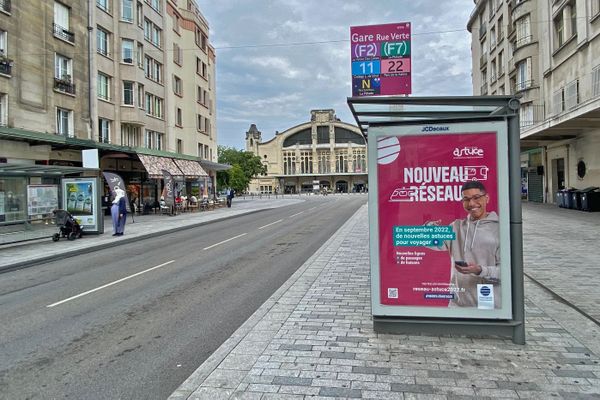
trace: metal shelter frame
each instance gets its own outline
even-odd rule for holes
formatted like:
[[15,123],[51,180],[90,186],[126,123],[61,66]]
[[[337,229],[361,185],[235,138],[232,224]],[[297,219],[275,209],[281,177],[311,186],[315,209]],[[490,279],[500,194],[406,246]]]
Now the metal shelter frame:
[[[374,329],[378,332],[397,333],[459,334],[476,335],[510,336],[515,344],[525,344],[524,278],[523,267],[521,191],[520,172],[520,151],[519,98],[512,96],[470,96],[422,97],[380,96],[378,97],[348,97],[347,102],[358,125],[367,141],[369,127],[394,126],[472,122],[506,121],[508,137],[508,170],[509,211],[512,299],[512,319],[487,319],[408,317],[373,316]],[[369,180],[374,179],[373,172],[369,170]]]

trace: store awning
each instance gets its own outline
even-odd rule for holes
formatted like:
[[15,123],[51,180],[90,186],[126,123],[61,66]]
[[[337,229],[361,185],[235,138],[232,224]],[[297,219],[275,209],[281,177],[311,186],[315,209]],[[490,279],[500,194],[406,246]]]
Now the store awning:
[[203,159],[198,161],[205,170],[217,171],[221,171],[230,169],[232,165],[226,164],[222,164],[205,160]]
[[137,153],[138,156],[149,176],[151,178],[159,179],[163,177],[162,170],[167,170],[171,175],[180,177],[184,175],[171,158],[154,156],[142,154]]
[[175,163],[179,168],[182,172],[185,177],[199,178],[200,177],[207,177],[208,175],[198,162],[189,160],[179,159],[173,159]]

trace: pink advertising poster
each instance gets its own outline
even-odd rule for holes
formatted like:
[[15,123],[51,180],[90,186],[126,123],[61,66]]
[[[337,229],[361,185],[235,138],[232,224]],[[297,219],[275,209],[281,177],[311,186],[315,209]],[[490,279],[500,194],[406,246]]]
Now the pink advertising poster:
[[497,137],[496,131],[463,133],[408,134],[400,136],[377,136],[377,191],[379,251],[379,300],[382,305],[432,308],[453,307],[483,310],[498,310],[501,306],[500,246],[499,229]]

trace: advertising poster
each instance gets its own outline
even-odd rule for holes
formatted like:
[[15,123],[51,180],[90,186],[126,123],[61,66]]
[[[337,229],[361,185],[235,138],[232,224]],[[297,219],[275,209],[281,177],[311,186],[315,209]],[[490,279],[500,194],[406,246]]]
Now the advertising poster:
[[79,178],[75,179],[62,179],[63,189],[63,208],[73,216],[84,229],[93,231],[97,229],[97,223],[96,219],[97,209],[96,198],[97,194],[96,181],[92,179]]
[[28,213],[29,216],[38,215],[51,214],[54,210],[59,208],[58,201],[58,185],[27,185]]
[[508,228],[508,188],[506,176],[499,180],[500,170],[507,174],[507,160],[499,160],[498,154],[507,154],[499,151],[499,132],[492,124],[491,129],[461,131],[460,125],[453,128],[433,126],[405,127],[394,135],[368,135],[376,145],[378,252],[379,271],[377,296],[379,305],[406,308],[409,315],[452,317],[503,318],[511,315],[510,298],[510,269]]
[[388,24],[350,27],[351,49],[352,96],[367,96],[411,94],[411,24],[407,22]]

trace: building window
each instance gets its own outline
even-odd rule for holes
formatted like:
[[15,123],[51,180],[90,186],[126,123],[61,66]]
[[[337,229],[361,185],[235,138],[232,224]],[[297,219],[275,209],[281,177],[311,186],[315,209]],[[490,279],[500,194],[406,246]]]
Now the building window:
[[57,108],[56,115],[56,131],[58,135],[62,135],[68,137],[74,137],[72,123],[72,111],[67,109]]
[[99,8],[108,13],[110,13],[110,7],[109,9],[110,3],[110,1],[108,0],[96,0],[96,4]]
[[160,48],[161,44],[161,29],[149,20],[145,18],[144,23],[144,38],[149,41],[156,46]]
[[559,11],[554,19],[554,29],[557,48],[561,47],[567,40],[576,35],[576,9],[574,1],[571,1]]
[[204,119],[202,115],[198,114],[197,115],[197,130],[201,132],[204,132]]
[[504,37],[504,31],[503,18],[501,15],[498,19],[497,24],[497,42],[499,43]]
[[596,97],[600,96],[600,66],[596,66],[592,71],[592,97]]
[[337,154],[336,155],[336,172],[339,173],[346,173],[348,172],[347,159],[345,152],[341,152]]
[[0,126],[7,126],[8,122],[8,95],[4,93],[0,93]]
[[572,81],[565,86],[564,100],[565,102],[565,109],[568,110],[574,108],[580,102],[579,95],[579,80],[577,79]]
[[591,0],[591,16],[593,20],[599,13],[600,15],[600,0]]
[[501,77],[504,73],[504,69],[503,65],[504,59],[503,61],[504,56],[504,52],[503,50],[499,52],[497,58],[497,65],[498,77]]
[[163,118],[163,99],[150,93],[146,92],[145,95],[145,106],[147,114],[157,118]]
[[367,172],[366,165],[366,155],[364,150],[353,150],[352,153],[352,172],[359,173],[365,173]]
[[199,58],[197,58],[196,67],[196,73],[206,79],[207,77],[207,65]]
[[330,140],[329,130],[329,126],[317,126],[317,144],[328,144]]
[[144,67],[144,55],[143,44],[139,43],[137,45],[137,51],[136,56],[138,67],[143,69]]
[[133,0],[121,0],[121,20],[124,21],[129,22],[133,22]]
[[516,31],[516,38],[515,47],[518,48],[527,44],[531,42],[532,40],[530,21],[530,16],[529,14],[515,21]]
[[134,41],[129,39],[123,39],[122,42],[122,61],[127,64],[133,64]]
[[160,83],[162,80],[162,64],[150,57],[146,55],[144,58],[144,70],[146,78],[153,80]]
[[147,1],[154,10],[160,13],[161,5],[161,1],[159,0],[150,0],[149,2]]
[[110,143],[110,129],[111,121],[107,119],[101,118],[99,118],[98,123],[99,134],[98,141],[102,143]]
[[143,28],[144,17],[143,16],[143,5],[142,3],[138,1],[136,7],[136,13],[137,23],[140,28]]
[[70,27],[70,8],[60,2],[54,1],[54,15],[53,28],[54,36],[72,43],[74,42],[74,33],[69,31]]
[[125,146],[134,147],[140,147],[140,138],[141,132],[139,127],[137,126],[126,124],[121,124],[121,145]]
[[150,130],[145,130],[144,146],[147,148],[151,149],[162,150],[163,148],[163,134],[161,133]]
[[183,95],[182,81],[179,77],[175,76],[174,75],[173,89],[175,94],[181,96]]
[[123,104],[125,105],[129,105],[133,106],[134,104],[134,82],[128,81],[123,81]]
[[109,55],[108,45],[109,47],[109,32],[105,30],[100,27],[97,27],[97,52],[105,56]]
[[182,109],[180,108],[176,108],[176,125],[180,127],[182,126]]
[[55,78],[65,80],[71,80],[72,63],[70,59],[66,57],[56,53],[55,58]]
[[182,53],[182,49],[177,45],[179,44],[174,43],[173,46],[173,54],[174,62],[179,65],[182,65],[183,61]]
[[180,154],[184,153],[183,152],[183,144],[181,139],[177,139],[176,146],[176,152]]
[[300,155],[301,174],[312,174],[313,172],[312,156],[312,152],[310,151],[303,151]]
[[138,107],[144,109],[145,109],[145,96],[144,87],[143,85],[138,83],[137,88],[137,94]]
[[526,127],[531,126],[534,124],[534,117],[532,104],[528,103],[526,104],[521,104],[519,111],[520,126],[522,127]]
[[110,77],[102,73],[98,73],[97,78],[97,88],[98,98],[106,101],[110,100]]
[[292,151],[288,152],[284,152],[283,154],[284,168],[284,175],[292,175],[296,174],[296,160],[295,153]]
[[318,172],[319,174],[323,174],[330,173],[331,168],[330,167],[330,154],[332,154],[328,151],[322,151],[318,153]]
[[532,77],[531,70],[531,58],[527,58],[516,65],[517,74],[516,75],[516,84],[515,91],[517,92],[529,88],[532,84],[531,75]]

